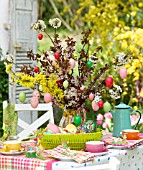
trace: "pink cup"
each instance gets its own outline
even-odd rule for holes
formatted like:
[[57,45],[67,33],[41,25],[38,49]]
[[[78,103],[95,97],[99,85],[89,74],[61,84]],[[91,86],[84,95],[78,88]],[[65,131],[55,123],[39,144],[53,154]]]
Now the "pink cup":
[[86,151],[93,153],[97,153],[104,152],[107,150],[106,145],[105,147],[104,142],[98,141],[89,141],[87,142],[86,143]]

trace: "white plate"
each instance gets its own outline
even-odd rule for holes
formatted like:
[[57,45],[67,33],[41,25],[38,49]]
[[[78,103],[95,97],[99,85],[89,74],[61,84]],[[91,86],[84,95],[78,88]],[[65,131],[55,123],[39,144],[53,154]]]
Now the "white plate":
[[96,153],[94,154],[97,156],[102,156],[109,153],[109,151],[104,152]]
[[8,156],[15,155],[20,155],[24,153],[24,151],[16,152],[6,152],[0,151],[0,154],[5,155],[10,155]]
[[111,144],[112,148],[121,149],[125,149],[127,147],[124,146],[112,145]]

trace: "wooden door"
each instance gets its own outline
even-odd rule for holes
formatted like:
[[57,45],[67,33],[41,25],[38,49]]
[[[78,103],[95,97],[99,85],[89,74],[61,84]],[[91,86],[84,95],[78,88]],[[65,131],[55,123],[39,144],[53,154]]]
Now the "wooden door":
[[[27,58],[27,51],[32,48],[35,53],[37,49],[37,36],[36,32],[30,29],[32,23],[37,21],[37,0],[9,0],[9,11],[10,9],[9,17],[11,26],[10,33],[10,52],[15,58],[15,62],[17,66],[21,66],[24,64],[29,64],[29,65],[33,64],[31,60]],[[19,85],[17,85],[13,86],[9,85],[9,99],[11,103],[20,103],[18,97],[20,92],[22,91],[26,93],[26,103],[29,103],[30,99],[32,96],[32,90],[30,90]],[[21,113],[20,117],[24,117],[27,121],[27,123],[31,123],[33,120],[37,118],[37,117],[36,113],[27,115],[28,114]],[[19,70],[18,68],[14,68],[15,73],[16,72],[20,71]]]

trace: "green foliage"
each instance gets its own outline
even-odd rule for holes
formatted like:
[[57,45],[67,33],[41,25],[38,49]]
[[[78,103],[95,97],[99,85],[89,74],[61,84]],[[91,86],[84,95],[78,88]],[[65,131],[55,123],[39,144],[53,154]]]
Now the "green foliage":
[[[3,130],[2,132],[3,120],[2,122],[3,118],[3,101],[8,99],[8,76],[5,71],[5,66],[4,61],[0,61],[0,136],[2,136]],[[0,57],[2,54],[3,53],[0,53]]]

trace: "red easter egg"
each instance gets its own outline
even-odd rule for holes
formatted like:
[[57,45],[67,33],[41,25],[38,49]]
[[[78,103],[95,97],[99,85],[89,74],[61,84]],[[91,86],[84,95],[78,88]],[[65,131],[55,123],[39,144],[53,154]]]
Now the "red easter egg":
[[49,93],[45,93],[44,96],[44,100],[47,104],[48,103],[52,101],[52,95]]
[[104,104],[103,100],[99,100],[98,103],[99,108],[102,108]]
[[58,52],[57,51],[54,55],[55,59],[59,60],[58,59],[60,58],[60,53]]
[[38,39],[41,40],[43,39],[43,34],[38,34]]
[[112,87],[113,83],[113,78],[111,77],[107,77],[105,81],[106,85],[108,88]]
[[37,67],[34,67],[34,72],[37,73],[40,71],[39,67],[35,66]]

